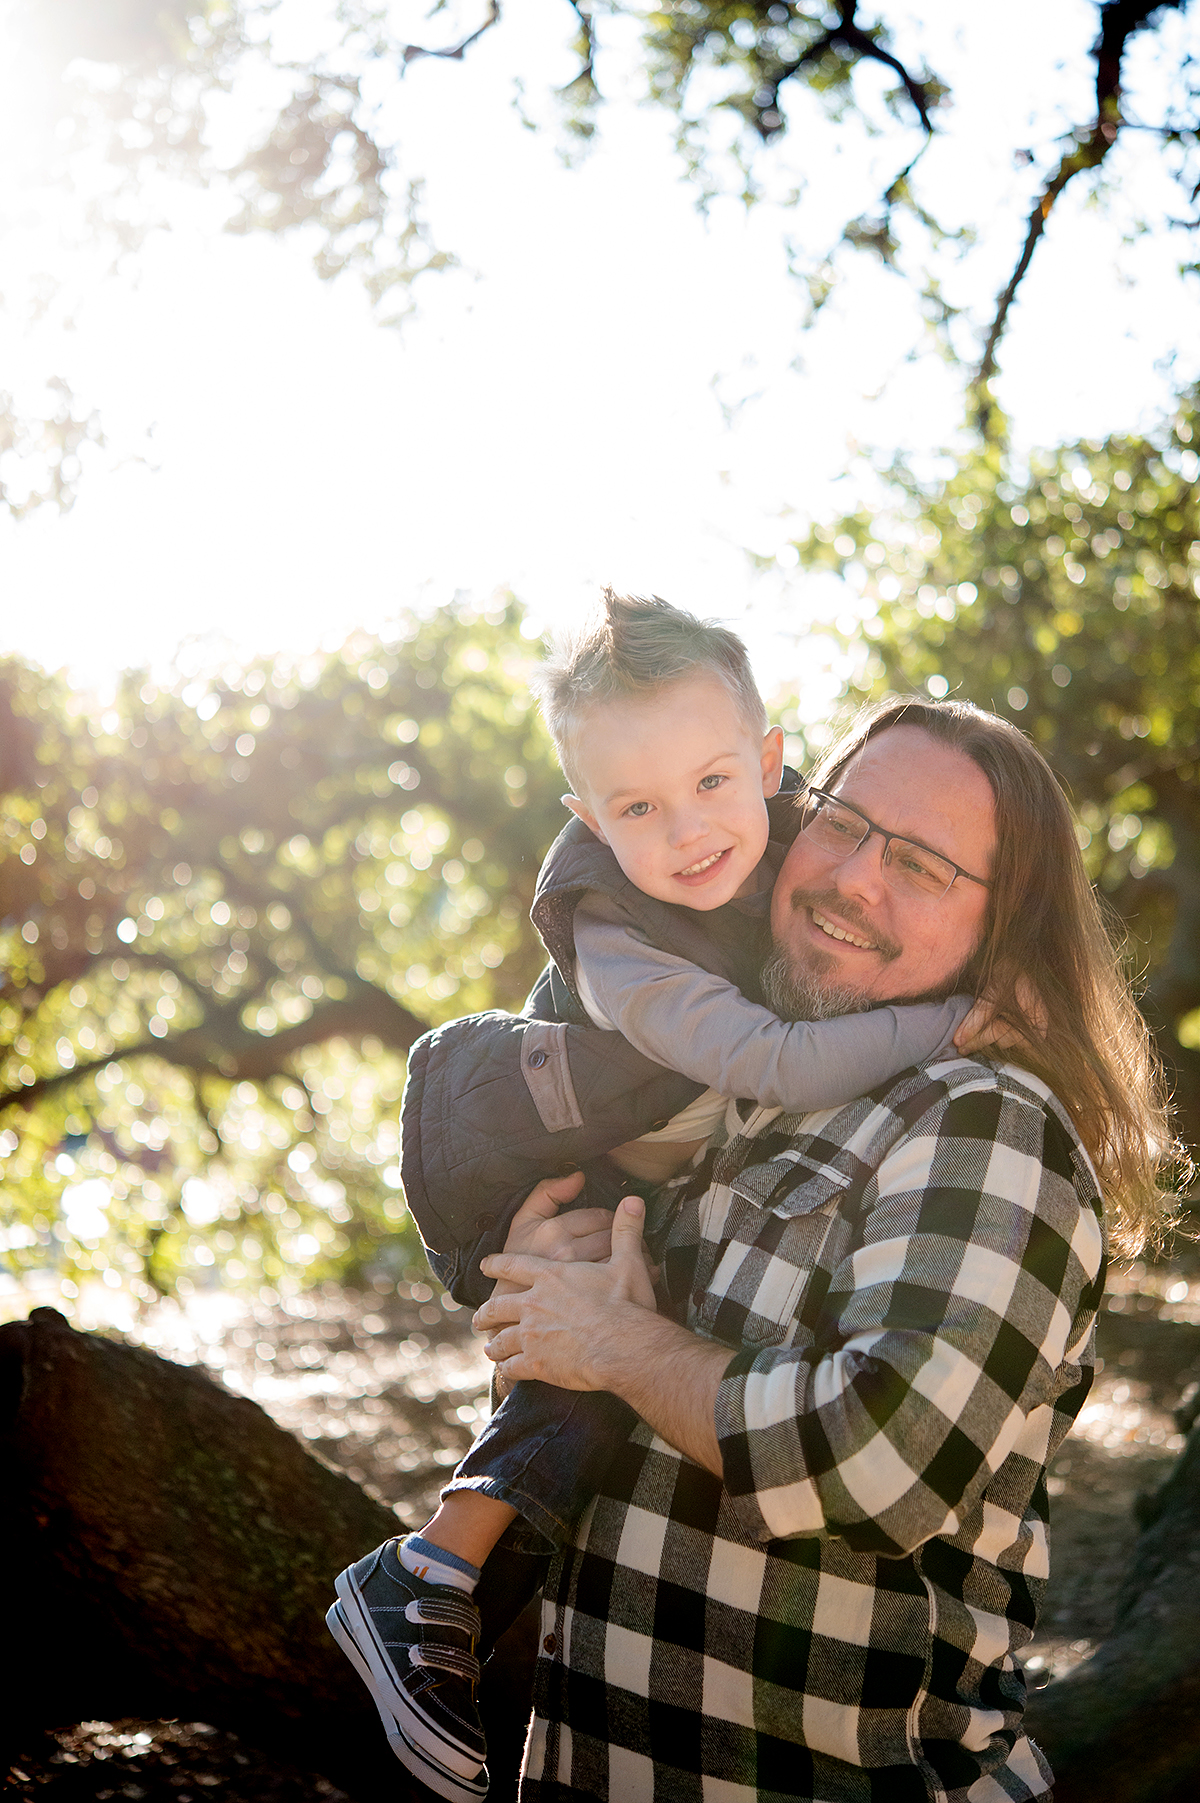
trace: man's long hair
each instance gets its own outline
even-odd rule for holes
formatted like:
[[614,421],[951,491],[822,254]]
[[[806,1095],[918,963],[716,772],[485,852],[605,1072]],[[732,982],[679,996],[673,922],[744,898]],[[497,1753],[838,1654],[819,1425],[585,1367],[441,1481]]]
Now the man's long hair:
[[[1163,1070],[1123,972],[1115,939],[1084,869],[1069,805],[1045,758],[1016,726],[969,703],[890,699],[864,710],[811,774],[814,785],[827,787],[868,740],[899,724],[914,726],[970,758],[987,777],[995,800],[996,847],[982,942],[959,982],[963,988],[990,999],[998,1015],[1019,1030],[1028,1044],[1002,1054],[1040,1077],[1062,1102],[1097,1169],[1110,1212],[1110,1237],[1116,1250],[1130,1256],[1160,1238],[1174,1201],[1159,1185],[1159,1173],[1186,1157],[1173,1135]],[[1017,983],[1027,978],[1045,1010],[1044,1028],[1022,1006]]]

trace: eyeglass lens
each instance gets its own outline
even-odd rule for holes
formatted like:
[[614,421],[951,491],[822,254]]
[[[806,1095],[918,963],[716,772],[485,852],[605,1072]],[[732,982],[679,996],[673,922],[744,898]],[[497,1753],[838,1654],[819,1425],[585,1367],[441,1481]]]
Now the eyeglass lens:
[[[885,873],[895,886],[910,888],[932,897],[939,897],[948,891],[957,873],[953,865],[927,850],[901,838],[885,834],[886,840],[882,861]],[[831,798],[813,796],[809,803],[803,830],[822,850],[842,858],[850,856],[876,828],[856,810]]]

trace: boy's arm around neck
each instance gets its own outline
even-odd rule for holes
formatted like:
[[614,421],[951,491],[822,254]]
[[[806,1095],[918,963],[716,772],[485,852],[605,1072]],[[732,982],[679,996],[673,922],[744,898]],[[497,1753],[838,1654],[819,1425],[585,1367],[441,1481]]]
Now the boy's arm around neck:
[[801,1113],[845,1104],[911,1067],[952,1049],[953,1034],[970,1009],[970,998],[874,1009],[824,1022],[784,1022],[765,1008],[746,999],[732,984],[638,937],[603,903],[590,897],[576,909],[576,941],[579,963],[597,1000],[620,1033],[641,1052],[722,1093]]

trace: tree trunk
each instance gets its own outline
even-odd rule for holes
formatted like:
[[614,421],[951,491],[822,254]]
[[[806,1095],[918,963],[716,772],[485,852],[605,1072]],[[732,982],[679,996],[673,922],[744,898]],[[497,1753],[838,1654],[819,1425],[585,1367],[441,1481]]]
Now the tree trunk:
[[[56,1310],[40,1308],[26,1322],[0,1327],[0,1527],[7,1556],[8,1644],[21,1654],[5,1685],[9,1731],[112,1717],[187,1718],[226,1727],[328,1777],[363,1803],[426,1798],[387,1749],[374,1707],[323,1625],[337,1571],[401,1528],[391,1510],[310,1454],[251,1401],[231,1394],[201,1370],[177,1366],[146,1350],[75,1331]],[[497,1766],[493,1797],[512,1795],[512,1771],[527,1710],[533,1632],[520,1623],[489,1665],[482,1700]]]
[[1122,1590],[1115,1628],[1089,1661],[1033,1697],[1027,1716],[1029,1731],[1046,1752],[1055,1771],[1054,1803],[1094,1803],[1099,1794],[1109,1803],[1189,1803],[1200,1794],[1200,1427],[1194,1428],[1165,1485],[1141,1508],[1143,1527]]

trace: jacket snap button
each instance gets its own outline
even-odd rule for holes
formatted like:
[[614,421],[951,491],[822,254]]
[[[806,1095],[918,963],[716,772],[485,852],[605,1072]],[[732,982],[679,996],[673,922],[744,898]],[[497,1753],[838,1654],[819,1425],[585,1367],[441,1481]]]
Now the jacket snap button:
[[529,1066],[533,1068],[540,1068],[546,1063],[547,1054],[542,1050],[535,1050],[529,1055],[528,1062]]
[[489,1213],[485,1213],[476,1218],[476,1226],[483,1231],[489,1229],[496,1224],[496,1215]]
[[663,1118],[652,1123],[650,1131],[658,1132],[664,1129],[669,1123],[669,1118]]
[[555,1634],[548,1634],[543,1641],[543,1648],[546,1653],[553,1655],[557,1648],[557,1640]]

